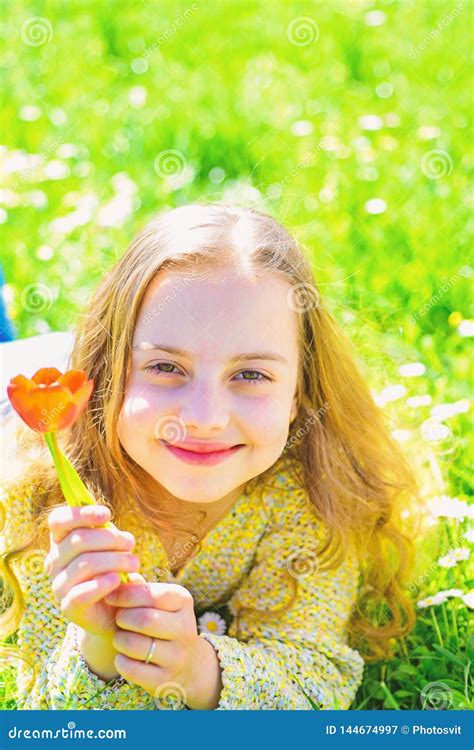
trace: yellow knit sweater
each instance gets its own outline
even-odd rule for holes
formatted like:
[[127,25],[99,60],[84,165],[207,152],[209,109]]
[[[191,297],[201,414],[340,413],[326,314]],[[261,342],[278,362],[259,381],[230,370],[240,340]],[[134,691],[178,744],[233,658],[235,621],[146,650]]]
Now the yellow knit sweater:
[[[223,687],[217,709],[312,709],[300,686],[323,709],[348,709],[363,678],[364,662],[360,653],[347,645],[347,623],[356,598],[359,582],[359,569],[354,549],[348,550],[345,561],[336,569],[319,571],[315,547],[323,529],[310,508],[307,494],[295,479],[294,464],[283,456],[275,463],[262,484],[257,476],[228,512],[202,540],[202,549],[173,576],[164,547],[154,531],[137,524],[137,513],[113,519],[118,527],[133,532],[145,580],[178,583],[192,593],[197,621],[207,611],[218,623],[218,633],[203,624],[199,634],[215,647],[222,671]],[[31,671],[20,662],[18,680],[18,707],[24,709],[156,709],[164,705],[142,687],[119,678],[101,694],[106,683],[89,670],[76,645],[77,627],[65,619],[52,593],[50,581],[43,570],[44,551],[31,551],[12,563],[23,590],[26,608],[18,632],[18,643],[36,665],[33,689],[27,687]],[[1,498],[8,516],[1,537],[3,550],[11,547],[20,524],[22,530],[32,522],[32,494],[26,483],[23,491]],[[267,617],[251,610],[259,609],[268,613],[290,602],[297,583],[297,598],[287,611]],[[167,704],[168,708],[187,708],[171,689]]]

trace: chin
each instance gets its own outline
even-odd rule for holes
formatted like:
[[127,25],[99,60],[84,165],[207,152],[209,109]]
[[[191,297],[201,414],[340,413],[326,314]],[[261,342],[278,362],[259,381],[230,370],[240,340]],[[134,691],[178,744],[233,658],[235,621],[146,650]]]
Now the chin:
[[177,484],[172,483],[168,484],[162,483],[166,490],[175,497],[187,502],[204,503],[211,503],[220,499],[233,489],[221,488],[214,482],[210,481],[206,487],[204,483],[199,484],[193,479],[189,483]]

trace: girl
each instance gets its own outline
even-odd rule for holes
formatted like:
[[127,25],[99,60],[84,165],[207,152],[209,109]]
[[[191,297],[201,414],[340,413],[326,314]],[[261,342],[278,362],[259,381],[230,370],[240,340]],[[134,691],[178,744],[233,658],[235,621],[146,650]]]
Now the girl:
[[[416,484],[354,364],[349,347],[317,290],[310,263],[298,244],[276,220],[254,209],[216,203],[188,205],[164,212],[148,224],[102,282],[76,331],[71,367],[85,370],[96,385],[86,411],[63,438],[64,448],[97,499],[97,505],[75,509],[64,504],[53,469],[44,456],[29,462],[25,478],[5,488],[3,542],[4,613],[1,624],[4,635],[18,634],[5,648],[18,660],[18,708],[101,708],[274,709],[349,708],[363,679],[364,662],[391,656],[390,643],[414,626],[414,609],[403,588],[413,560],[413,544],[400,528],[401,503],[416,496]],[[112,529],[99,528],[113,516]],[[119,572],[129,573],[128,583],[121,582]]]

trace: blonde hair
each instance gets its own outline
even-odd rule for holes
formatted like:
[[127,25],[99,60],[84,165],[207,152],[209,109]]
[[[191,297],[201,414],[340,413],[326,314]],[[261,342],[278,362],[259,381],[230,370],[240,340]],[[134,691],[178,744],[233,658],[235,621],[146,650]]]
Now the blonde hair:
[[[320,569],[337,567],[344,559],[349,543],[354,542],[360,565],[362,586],[348,626],[349,642],[369,661],[392,657],[393,640],[409,632],[415,623],[415,609],[405,590],[414,562],[414,543],[402,527],[402,509],[419,496],[413,473],[385,424],[384,418],[358,371],[351,347],[320,295],[308,257],[298,243],[276,219],[253,208],[219,203],[195,203],[163,212],[146,225],[95,291],[87,311],[79,317],[70,366],[85,370],[94,381],[94,390],[86,411],[68,432],[59,434],[68,455],[95,496],[114,510],[132,500],[143,518],[160,530],[168,522],[142,493],[143,471],[120,446],[116,427],[125,392],[132,339],[139,309],[148,285],[160,270],[188,271],[192,276],[229,265],[239,273],[280,273],[291,283],[291,304],[297,313],[299,342],[298,413],[291,425],[285,455],[299,468],[301,485],[305,488],[313,512],[328,528],[327,540],[317,552]],[[11,560],[34,545],[47,549],[46,516],[52,506],[64,502],[51,462],[45,465],[44,452],[36,461],[28,461],[28,484],[34,488],[35,538],[3,554],[0,562],[4,585],[4,612],[0,621],[0,635],[6,637],[18,627],[24,607],[20,588],[11,567]],[[250,482],[264,487],[269,470]],[[38,435],[29,431],[24,444],[38,442]],[[298,591],[295,577],[293,597],[278,613],[291,606]]]

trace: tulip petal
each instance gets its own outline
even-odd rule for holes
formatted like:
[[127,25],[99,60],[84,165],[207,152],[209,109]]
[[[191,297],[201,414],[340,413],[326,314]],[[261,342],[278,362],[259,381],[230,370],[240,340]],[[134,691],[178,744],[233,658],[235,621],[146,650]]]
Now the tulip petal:
[[78,413],[77,407],[73,401],[68,401],[64,406],[60,414],[55,422],[55,430],[58,431],[65,429],[71,426],[75,421],[77,419]]
[[36,383],[32,380],[28,378],[21,374],[19,374],[10,380],[10,385],[17,385],[24,389],[29,389],[37,387]]
[[36,422],[36,415],[32,414],[31,403],[26,397],[27,391],[15,383],[14,385],[7,385],[7,391],[8,397],[14,409],[24,422],[33,430],[38,430]]
[[56,382],[61,375],[60,371],[53,367],[40,368],[33,376],[32,379],[37,385],[50,385]]
[[73,394],[85,383],[87,379],[87,375],[85,371],[81,370],[69,370],[58,378],[58,382],[62,385],[70,390]]
[[90,397],[93,390],[94,385],[93,380],[89,380],[77,391],[74,393],[73,398],[79,414],[84,409],[88,402]]

